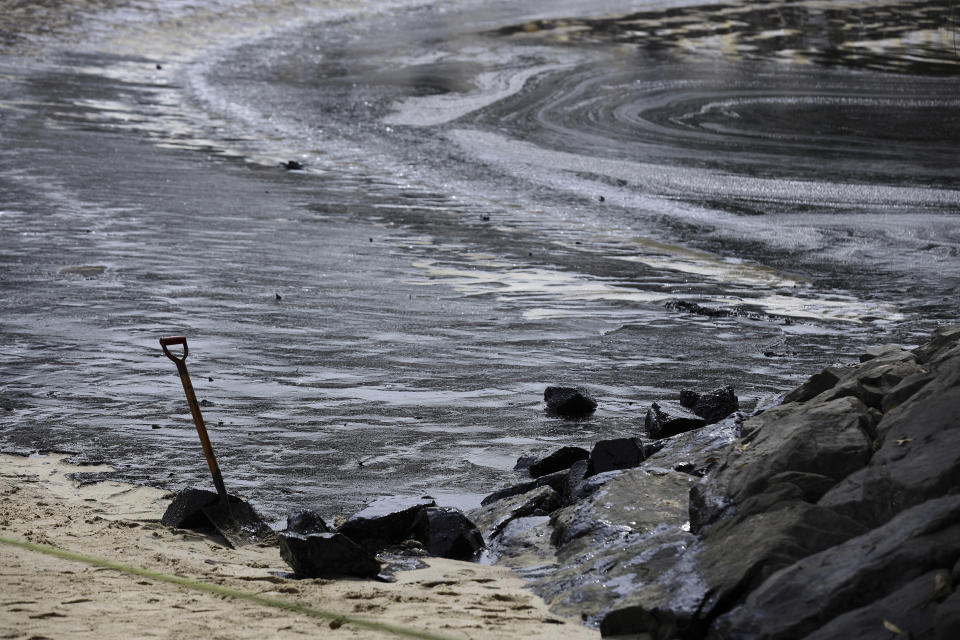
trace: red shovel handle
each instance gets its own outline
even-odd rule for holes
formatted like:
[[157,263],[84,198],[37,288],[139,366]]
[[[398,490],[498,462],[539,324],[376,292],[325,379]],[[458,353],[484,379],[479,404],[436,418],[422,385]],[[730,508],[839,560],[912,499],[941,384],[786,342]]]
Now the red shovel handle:
[[[188,348],[186,336],[171,336],[160,338],[160,343],[165,355],[174,362],[179,365],[183,363],[187,357],[188,353]],[[167,347],[171,345],[182,345],[183,349],[183,355],[179,358],[169,351]]]

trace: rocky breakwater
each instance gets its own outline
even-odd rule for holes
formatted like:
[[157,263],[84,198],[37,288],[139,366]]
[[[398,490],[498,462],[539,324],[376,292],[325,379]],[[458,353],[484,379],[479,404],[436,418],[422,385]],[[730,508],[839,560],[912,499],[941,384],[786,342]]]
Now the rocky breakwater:
[[[694,398],[682,395],[680,407],[658,402],[647,414],[646,431],[662,437],[657,441],[630,439],[643,458],[629,469],[591,470],[592,457],[528,483],[522,491],[494,493],[485,506],[471,514],[486,536],[491,558],[521,571],[554,609],[599,625],[604,636],[668,638],[960,638],[960,499],[960,325],[940,328],[929,342],[911,351],[888,345],[868,350],[857,365],[826,368],[773,405],[761,407],[750,417],[735,414],[712,424],[697,425]],[[690,430],[664,436],[680,426]]]

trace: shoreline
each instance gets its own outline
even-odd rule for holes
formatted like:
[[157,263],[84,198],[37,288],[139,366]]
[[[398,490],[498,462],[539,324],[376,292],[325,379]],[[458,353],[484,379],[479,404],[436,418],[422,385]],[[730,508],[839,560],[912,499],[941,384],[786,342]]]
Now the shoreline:
[[[290,572],[275,547],[252,546],[233,551],[196,532],[164,528],[159,522],[169,494],[163,490],[108,481],[78,486],[70,473],[106,470],[66,464],[62,456],[24,457],[0,453],[0,536],[59,548],[131,566],[359,618],[455,638],[497,638],[507,636],[553,639],[559,629],[568,638],[599,638],[598,632],[548,612],[543,601],[527,589],[523,580],[505,568],[431,558],[427,568],[397,572],[393,584],[363,580],[292,579],[279,576]],[[346,638],[382,638],[394,635],[334,620],[320,620],[242,600],[226,598],[0,544],[0,580],[5,584],[1,632],[5,638],[53,637],[90,638],[157,637],[200,638],[223,637],[239,638],[290,637],[319,632]]]

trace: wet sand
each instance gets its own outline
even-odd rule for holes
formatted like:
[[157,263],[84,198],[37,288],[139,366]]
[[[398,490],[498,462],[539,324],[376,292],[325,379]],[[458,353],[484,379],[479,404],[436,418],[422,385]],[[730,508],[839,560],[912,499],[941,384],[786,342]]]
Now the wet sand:
[[[598,632],[553,615],[508,569],[442,559],[428,559],[429,568],[396,573],[396,583],[355,580],[296,580],[277,576],[290,572],[275,548],[252,546],[233,551],[195,532],[168,529],[158,523],[168,501],[164,491],[112,482],[78,485],[69,474],[99,472],[104,468],[68,465],[58,456],[27,458],[0,454],[0,536],[47,545],[132,566],[263,595],[346,615],[456,638],[598,638]],[[109,640],[134,637],[173,638],[289,638],[306,636],[340,638],[382,638],[399,636],[364,629],[348,622],[315,619],[294,613],[209,594],[0,544],[0,583],[4,584],[0,607],[0,636],[7,638],[93,638]]]

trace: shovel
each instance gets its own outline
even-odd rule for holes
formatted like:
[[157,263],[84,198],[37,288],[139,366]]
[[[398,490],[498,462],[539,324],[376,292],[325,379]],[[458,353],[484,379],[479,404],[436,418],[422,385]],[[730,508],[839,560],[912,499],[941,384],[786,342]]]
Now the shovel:
[[[188,347],[186,337],[182,336],[160,338],[160,343],[166,356],[176,364],[191,412],[220,502],[202,508],[203,513],[223,536],[231,546],[236,547],[255,542],[271,536],[273,532],[260,518],[248,503],[228,495],[209,439],[185,362],[188,354]],[[167,347],[172,345],[183,345],[183,355],[177,358]]]

